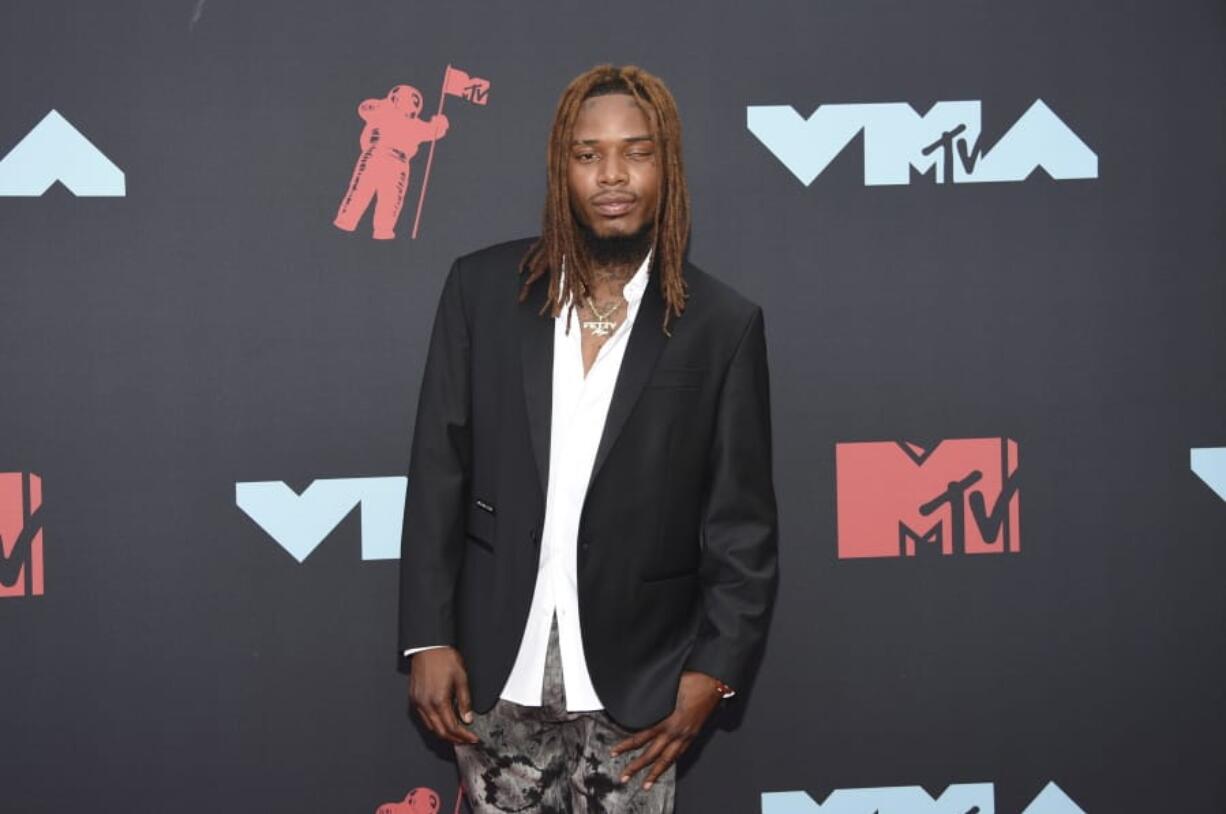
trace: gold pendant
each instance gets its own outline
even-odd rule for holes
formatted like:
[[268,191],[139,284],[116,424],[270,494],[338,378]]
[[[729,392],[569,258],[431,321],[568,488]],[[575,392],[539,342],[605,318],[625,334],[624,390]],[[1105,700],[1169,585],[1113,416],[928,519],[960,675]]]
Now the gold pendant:
[[608,320],[592,320],[590,321],[582,321],[582,326],[590,331],[597,336],[605,336],[616,327],[616,323]]

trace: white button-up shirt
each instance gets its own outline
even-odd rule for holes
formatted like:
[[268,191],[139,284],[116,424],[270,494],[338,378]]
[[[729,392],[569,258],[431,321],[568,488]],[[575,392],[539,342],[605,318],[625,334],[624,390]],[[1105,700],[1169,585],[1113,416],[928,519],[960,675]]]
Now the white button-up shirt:
[[532,603],[518,654],[501,697],[524,706],[541,706],[545,659],[552,619],[556,610],[567,711],[583,711],[603,709],[587,670],[579,621],[577,578],[577,540],[580,517],[598,446],[631,330],[646,286],[651,256],[650,251],[634,275],[623,286],[622,295],[626,301],[625,315],[600,348],[590,369],[584,374],[582,347],[583,330],[576,310],[567,332],[567,307],[555,318],[550,456],[545,515],[537,577]]
[[[567,307],[563,307],[554,324],[550,458],[545,514],[534,595],[515,662],[500,697],[525,706],[540,706],[547,648],[553,616],[557,615],[565,694],[568,711],[589,711],[603,708],[588,674],[579,622],[577,579],[577,534],[584,498],[624,353],[647,282],[652,252],[623,287],[622,295],[626,301],[625,315],[601,347],[590,369],[584,374],[581,321],[576,309],[567,331]],[[407,649],[407,655],[428,647]]]

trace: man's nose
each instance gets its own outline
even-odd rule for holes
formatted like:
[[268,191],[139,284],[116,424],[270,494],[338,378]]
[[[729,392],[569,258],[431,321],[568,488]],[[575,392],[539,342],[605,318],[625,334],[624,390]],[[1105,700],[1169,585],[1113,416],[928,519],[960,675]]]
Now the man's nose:
[[624,183],[629,180],[626,163],[620,155],[613,153],[600,162],[600,170],[598,178],[599,183],[606,185]]

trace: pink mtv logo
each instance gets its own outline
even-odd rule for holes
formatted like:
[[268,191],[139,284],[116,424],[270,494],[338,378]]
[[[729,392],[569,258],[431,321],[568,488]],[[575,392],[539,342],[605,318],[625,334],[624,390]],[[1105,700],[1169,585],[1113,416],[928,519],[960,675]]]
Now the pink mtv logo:
[[41,596],[44,592],[42,524],[41,520],[42,490],[41,477],[29,473],[18,472],[14,473],[0,473],[0,597]]
[[838,558],[910,557],[939,551],[941,555],[1020,552],[1017,442],[1002,437],[944,440],[927,447],[903,441],[836,443]]

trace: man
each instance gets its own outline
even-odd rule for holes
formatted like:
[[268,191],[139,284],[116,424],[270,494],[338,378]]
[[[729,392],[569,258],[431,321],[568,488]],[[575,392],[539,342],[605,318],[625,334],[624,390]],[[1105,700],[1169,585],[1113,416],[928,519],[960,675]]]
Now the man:
[[463,785],[476,812],[670,812],[678,759],[720,702],[744,685],[762,646],[775,594],[777,521],[772,479],[767,359],[762,309],[684,260],[690,225],[676,104],[661,81],[639,68],[603,65],[578,76],[562,94],[550,137],[544,228],[541,238],[501,244],[458,259],[445,280],[425,366],[413,442],[401,561],[400,647],[410,673],[410,703],[430,731],[454,744]]

